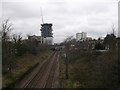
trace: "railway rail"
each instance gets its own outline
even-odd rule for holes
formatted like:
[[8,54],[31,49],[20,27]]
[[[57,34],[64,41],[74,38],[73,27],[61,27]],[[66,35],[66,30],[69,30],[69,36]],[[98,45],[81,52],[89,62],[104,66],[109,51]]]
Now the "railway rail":
[[54,85],[53,85],[55,81],[55,77],[57,76],[55,76],[58,66],[58,60],[59,56],[58,52],[55,52],[52,56],[41,65],[36,74],[32,75],[34,76],[32,77],[23,85],[22,86],[21,88],[53,88]]

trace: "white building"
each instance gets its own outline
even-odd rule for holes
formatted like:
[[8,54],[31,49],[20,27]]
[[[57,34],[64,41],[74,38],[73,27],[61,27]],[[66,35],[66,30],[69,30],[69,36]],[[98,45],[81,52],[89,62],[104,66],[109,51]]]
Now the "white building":
[[45,37],[47,38],[43,38],[43,42],[44,44],[53,45],[53,37]]
[[87,33],[85,32],[81,32],[83,33],[76,33],[76,41],[81,41],[86,40],[87,36]]
[[35,41],[41,42],[42,37],[41,36],[31,35],[33,36],[28,36],[28,39],[32,41],[37,40]]
[[46,37],[46,38],[39,36],[34,35],[32,36],[28,36],[28,39],[32,41],[36,41],[42,44],[54,45],[53,44],[53,37]]

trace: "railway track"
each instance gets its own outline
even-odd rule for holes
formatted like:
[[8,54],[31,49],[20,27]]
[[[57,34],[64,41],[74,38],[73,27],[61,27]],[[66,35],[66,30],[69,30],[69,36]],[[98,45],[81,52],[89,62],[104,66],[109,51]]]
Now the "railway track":
[[50,82],[53,82],[54,77],[56,68],[57,68],[57,59],[59,58],[55,58],[52,66],[50,71],[46,82],[44,88],[51,88],[52,87],[52,83]]
[[42,64],[37,73],[23,85],[22,88],[53,88],[53,83],[55,80],[55,76],[56,70],[58,66],[58,52],[55,52],[52,57]]

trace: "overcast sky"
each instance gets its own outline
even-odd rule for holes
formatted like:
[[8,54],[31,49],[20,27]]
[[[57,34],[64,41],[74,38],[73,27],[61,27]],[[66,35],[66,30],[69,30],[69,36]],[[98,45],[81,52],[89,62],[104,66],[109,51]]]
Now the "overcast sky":
[[93,37],[93,38],[104,37],[107,33],[111,33],[113,24],[116,26],[116,30],[118,26],[118,1],[120,0],[2,0],[2,19],[7,19],[8,17],[13,24],[14,30],[13,29],[12,33],[21,33],[24,37],[28,34],[34,35],[33,34],[37,35],[41,35],[40,28],[41,27],[40,24],[42,23],[41,18],[41,12],[40,7],[42,8],[44,23],[51,23],[53,24],[53,28],[54,42],[62,42],[67,36],[71,36],[72,34],[75,38],[76,33],[85,32],[87,32],[87,35]]

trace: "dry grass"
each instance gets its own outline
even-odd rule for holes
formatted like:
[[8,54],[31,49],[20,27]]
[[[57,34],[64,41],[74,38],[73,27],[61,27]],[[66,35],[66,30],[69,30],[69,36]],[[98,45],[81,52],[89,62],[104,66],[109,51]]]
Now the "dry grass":
[[9,77],[9,73],[5,75],[3,75],[3,80],[2,78],[3,86],[4,87],[5,87],[12,83],[13,82],[18,79],[26,72],[32,67],[38,63],[40,64],[42,62],[47,59],[50,54],[51,56],[51,52],[44,52],[46,53],[41,53],[36,56],[35,56],[31,54],[26,54],[23,56],[15,60],[14,63],[15,64],[12,68],[12,75],[11,76],[13,77]]

